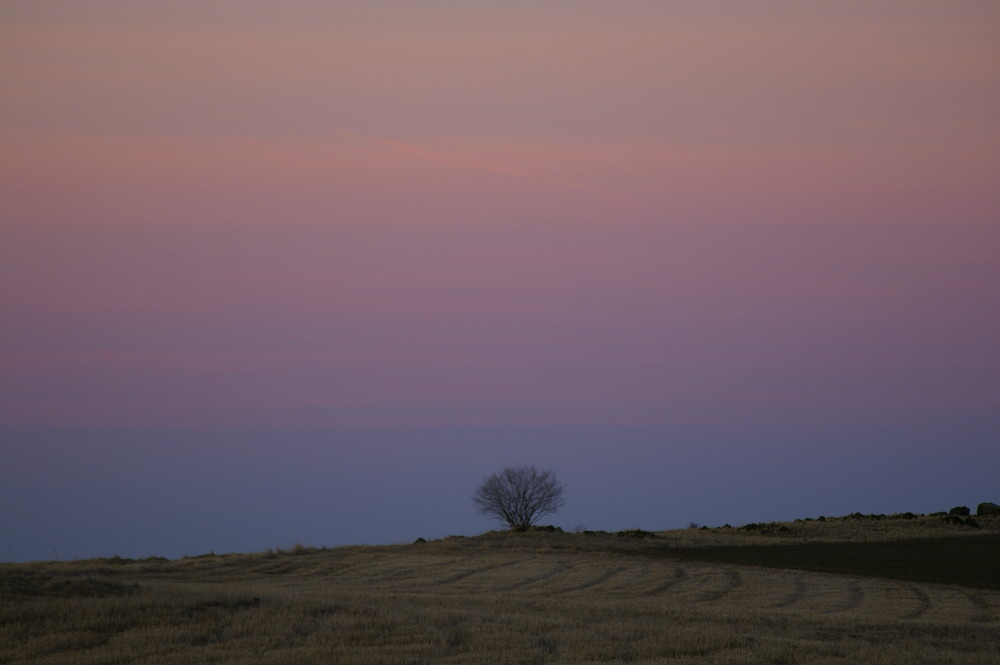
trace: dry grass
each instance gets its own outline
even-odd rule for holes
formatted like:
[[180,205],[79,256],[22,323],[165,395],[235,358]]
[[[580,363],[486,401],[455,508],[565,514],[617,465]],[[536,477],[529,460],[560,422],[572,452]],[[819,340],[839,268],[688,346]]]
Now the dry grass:
[[[188,558],[179,560],[52,562],[0,566],[0,663],[128,663],[399,664],[446,663],[818,663],[1000,663],[1000,591],[901,580],[703,562],[664,555],[663,544],[703,541],[703,545],[766,540],[760,532],[723,530],[668,532],[649,537],[549,533],[495,534],[392,547],[357,547]],[[937,522],[896,526],[912,537],[936,534]],[[863,526],[825,523],[827,540],[847,540],[843,532]],[[819,528],[809,534],[774,537],[823,540]],[[908,537],[894,532],[859,539]],[[1000,524],[988,524],[979,533],[1000,531]],[[975,533],[940,532],[975,539]]]

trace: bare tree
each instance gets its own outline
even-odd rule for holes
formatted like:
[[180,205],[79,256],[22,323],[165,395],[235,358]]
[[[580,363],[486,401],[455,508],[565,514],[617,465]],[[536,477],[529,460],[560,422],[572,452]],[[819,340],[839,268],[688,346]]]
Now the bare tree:
[[473,496],[473,501],[481,513],[504,523],[511,529],[522,530],[532,525],[542,516],[556,511],[566,503],[562,497],[564,488],[551,470],[539,469],[534,466],[516,466],[507,468],[486,478]]

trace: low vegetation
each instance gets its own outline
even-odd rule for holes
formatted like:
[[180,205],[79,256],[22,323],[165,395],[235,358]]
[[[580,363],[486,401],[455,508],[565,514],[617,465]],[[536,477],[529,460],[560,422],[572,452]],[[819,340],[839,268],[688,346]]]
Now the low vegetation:
[[[1000,647],[1000,593],[995,570],[1000,517],[980,517],[975,528],[937,516],[865,516],[713,529],[566,533],[551,527],[381,547],[295,548],[255,554],[208,555],[172,561],[111,559],[0,565],[0,663],[144,664],[217,663],[310,664],[543,663],[878,663],[883,664],[996,663]],[[934,562],[911,575],[921,558]]]

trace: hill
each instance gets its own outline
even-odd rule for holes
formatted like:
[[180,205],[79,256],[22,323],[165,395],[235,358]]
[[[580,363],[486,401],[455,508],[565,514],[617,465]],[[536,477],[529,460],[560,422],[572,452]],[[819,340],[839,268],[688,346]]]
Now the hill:
[[[993,587],[880,576],[849,548],[901,548],[908,557],[927,550],[950,556],[941,566],[974,568],[989,562],[968,555],[995,546],[1000,524],[988,520],[977,528],[943,522],[941,516],[882,518],[865,516],[730,528],[571,534],[545,528],[523,533],[496,532],[406,545],[320,549],[302,547],[254,554],[208,555],[171,561],[110,559],[2,565],[0,574],[0,663],[268,663],[272,664],[567,663],[995,663],[1000,647],[1000,591]],[[833,552],[817,565],[802,552]],[[833,565],[844,571],[801,570]]]

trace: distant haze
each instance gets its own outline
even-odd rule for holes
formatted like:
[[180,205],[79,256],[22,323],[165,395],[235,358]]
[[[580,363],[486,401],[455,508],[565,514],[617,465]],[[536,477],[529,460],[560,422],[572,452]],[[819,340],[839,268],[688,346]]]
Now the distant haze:
[[0,560],[200,554],[285,546],[404,542],[495,528],[471,504],[481,478],[511,463],[551,467],[567,486],[566,507],[546,520],[567,529],[657,529],[851,513],[927,512],[1000,499],[1000,88],[1000,4],[967,2],[798,3],[492,2],[27,2],[0,7]]

